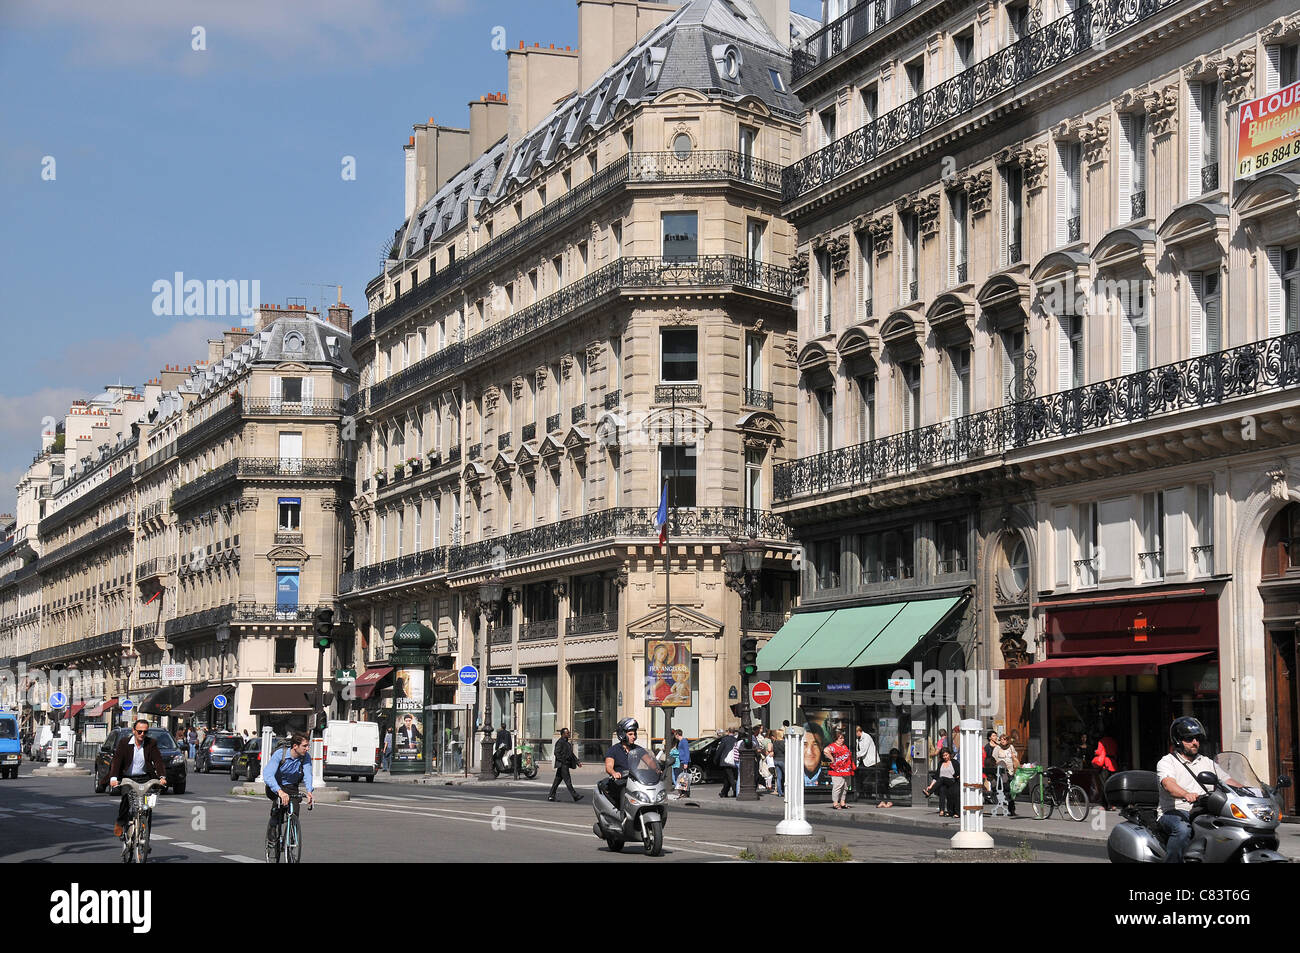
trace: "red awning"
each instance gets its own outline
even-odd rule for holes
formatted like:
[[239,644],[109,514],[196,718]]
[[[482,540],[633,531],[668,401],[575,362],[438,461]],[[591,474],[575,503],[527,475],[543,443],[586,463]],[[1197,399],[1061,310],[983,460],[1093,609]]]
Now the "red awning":
[[80,702],[69,705],[63,716],[70,719],[74,717],[84,708],[85,704],[84,702]]
[[88,718],[95,718],[103,716],[105,713],[115,709],[119,698],[114,697],[106,700],[94,706],[85,713]]
[[1148,675],[1156,673],[1160,667],[1204,657],[1208,652],[1177,653],[1054,658],[1019,667],[999,670],[999,677],[1003,679],[1057,678],[1126,675],[1133,674]]
[[359,700],[368,700],[383,679],[393,672],[393,667],[380,667],[367,670],[357,677],[354,683],[354,699]]

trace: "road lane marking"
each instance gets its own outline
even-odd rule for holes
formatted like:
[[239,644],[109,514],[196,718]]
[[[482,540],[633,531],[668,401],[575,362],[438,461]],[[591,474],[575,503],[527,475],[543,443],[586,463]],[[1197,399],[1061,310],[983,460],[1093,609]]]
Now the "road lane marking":
[[220,848],[188,842],[175,842],[172,846],[184,848],[204,853],[220,853]]
[[262,863],[265,861],[241,855],[235,854],[229,855],[222,855],[224,860],[241,863]]

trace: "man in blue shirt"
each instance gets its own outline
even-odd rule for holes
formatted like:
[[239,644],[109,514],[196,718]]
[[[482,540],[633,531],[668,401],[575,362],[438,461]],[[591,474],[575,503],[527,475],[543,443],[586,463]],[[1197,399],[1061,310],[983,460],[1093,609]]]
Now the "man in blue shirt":
[[262,778],[266,786],[266,794],[272,802],[271,814],[267,830],[267,846],[274,846],[282,810],[289,805],[291,795],[298,795],[300,781],[305,785],[307,804],[313,804],[313,787],[311,757],[309,752],[310,742],[306,735],[296,731],[291,737],[288,745],[278,748],[265,763]]

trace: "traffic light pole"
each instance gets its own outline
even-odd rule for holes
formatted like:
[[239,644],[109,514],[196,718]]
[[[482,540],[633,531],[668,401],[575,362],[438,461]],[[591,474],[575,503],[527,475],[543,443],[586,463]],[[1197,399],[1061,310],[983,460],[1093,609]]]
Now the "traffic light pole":
[[[743,744],[739,757],[739,783],[737,799],[741,801],[757,801],[757,752],[753,746],[752,723],[750,716],[749,675],[742,660],[741,673],[741,701]],[[750,587],[747,577],[741,592],[741,635],[742,657],[748,641],[747,625],[748,599]]]

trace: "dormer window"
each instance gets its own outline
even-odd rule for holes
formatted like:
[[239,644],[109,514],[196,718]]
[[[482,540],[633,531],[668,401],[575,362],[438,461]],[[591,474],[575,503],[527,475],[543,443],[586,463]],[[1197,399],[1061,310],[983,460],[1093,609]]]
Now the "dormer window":
[[713,56],[721,78],[734,82],[739,80],[740,69],[743,63],[740,51],[736,46],[728,44],[726,45],[718,45],[713,48]]
[[303,352],[305,344],[303,336],[297,332],[289,332],[284,339],[284,350],[287,352]]

